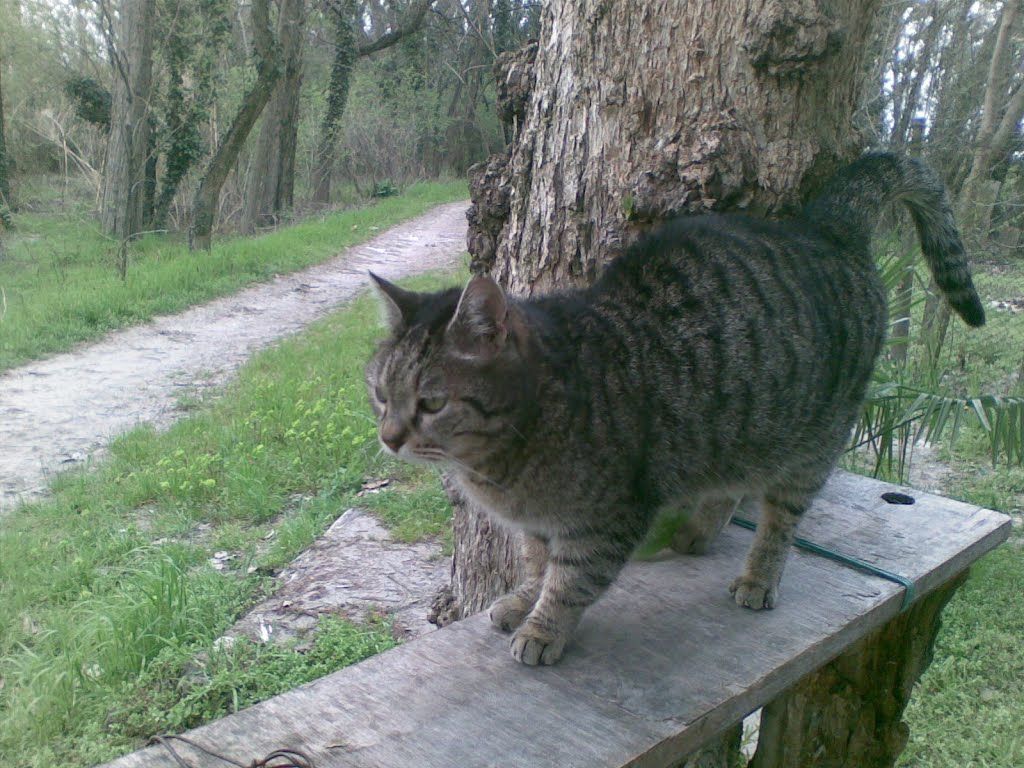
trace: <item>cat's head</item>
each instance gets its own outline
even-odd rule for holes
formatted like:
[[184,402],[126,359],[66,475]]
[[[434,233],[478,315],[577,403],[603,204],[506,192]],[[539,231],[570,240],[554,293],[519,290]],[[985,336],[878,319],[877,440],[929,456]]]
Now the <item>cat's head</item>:
[[456,288],[434,293],[416,293],[401,288],[372,274],[391,333],[367,365],[366,378],[370,401],[377,418],[379,439],[386,451],[411,462],[450,463],[476,468],[523,437],[520,428],[524,414],[530,407],[528,367],[523,357],[524,331],[502,289],[490,277],[473,277],[462,291]]

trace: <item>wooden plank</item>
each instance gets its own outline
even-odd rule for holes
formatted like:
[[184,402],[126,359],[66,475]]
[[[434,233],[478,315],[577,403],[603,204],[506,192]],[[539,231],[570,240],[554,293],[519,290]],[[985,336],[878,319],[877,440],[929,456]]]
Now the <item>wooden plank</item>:
[[[708,555],[631,564],[606,597],[585,616],[575,642],[555,668],[526,668],[515,663],[507,652],[507,637],[492,629],[483,615],[471,618],[190,733],[190,737],[244,762],[284,746],[304,749],[319,765],[368,768],[508,766],[667,766],[822,665],[899,612],[903,590],[899,585],[797,550],[783,578],[780,605],[773,611],[756,613],[736,607],[726,589],[738,570],[753,534],[731,525]],[[997,513],[909,490],[918,502],[910,507],[885,504],[879,494],[895,487],[839,472],[807,517],[799,534],[912,578],[921,594],[950,579],[1009,535],[1009,519]],[[151,748],[109,764],[109,768],[174,768],[175,764],[161,749]],[[216,760],[194,757],[195,766],[217,766]]]

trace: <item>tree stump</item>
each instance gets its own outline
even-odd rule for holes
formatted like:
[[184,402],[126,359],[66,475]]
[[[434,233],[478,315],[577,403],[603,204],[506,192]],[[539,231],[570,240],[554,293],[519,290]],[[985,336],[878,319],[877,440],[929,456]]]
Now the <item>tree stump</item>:
[[742,722],[730,728],[723,734],[683,761],[675,768],[739,768],[744,765],[743,757],[741,750],[743,728]]
[[763,709],[758,748],[748,768],[891,768],[907,744],[909,729],[901,718],[917,680],[930,663],[943,609],[966,578],[966,571],[915,603],[911,608],[878,629],[817,672],[803,679]]

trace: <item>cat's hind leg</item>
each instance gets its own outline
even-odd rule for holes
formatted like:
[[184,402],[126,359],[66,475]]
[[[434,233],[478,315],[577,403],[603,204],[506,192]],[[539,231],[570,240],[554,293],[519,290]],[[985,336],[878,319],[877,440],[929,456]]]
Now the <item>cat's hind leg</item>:
[[699,555],[705,554],[711,544],[731,518],[735,510],[740,502],[734,497],[720,496],[707,496],[702,498],[693,511],[680,525],[673,536],[670,546],[676,553]]
[[785,563],[795,536],[795,531],[800,518],[809,505],[820,485],[810,490],[772,489],[764,495],[763,509],[752,546],[748,554],[743,574],[733,581],[729,589],[738,605],[756,610],[773,608],[777,602],[779,585]]
[[520,532],[518,536],[520,564],[524,577],[523,581],[516,589],[494,601],[488,609],[489,617],[493,625],[508,633],[518,627],[533,608],[540,594],[549,555],[547,542],[526,532]]

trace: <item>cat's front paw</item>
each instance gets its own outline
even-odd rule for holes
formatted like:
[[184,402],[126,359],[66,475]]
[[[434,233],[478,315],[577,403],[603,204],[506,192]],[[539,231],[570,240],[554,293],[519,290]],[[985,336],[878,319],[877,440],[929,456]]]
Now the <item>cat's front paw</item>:
[[532,610],[533,604],[515,593],[510,593],[494,601],[487,612],[492,624],[502,631],[509,632],[519,627],[528,613]]
[[771,609],[775,607],[778,595],[778,585],[745,575],[735,579],[729,589],[737,604],[754,610]]
[[570,633],[560,629],[555,629],[527,619],[511,639],[510,647],[513,658],[522,663],[530,666],[555,664],[562,655]]

